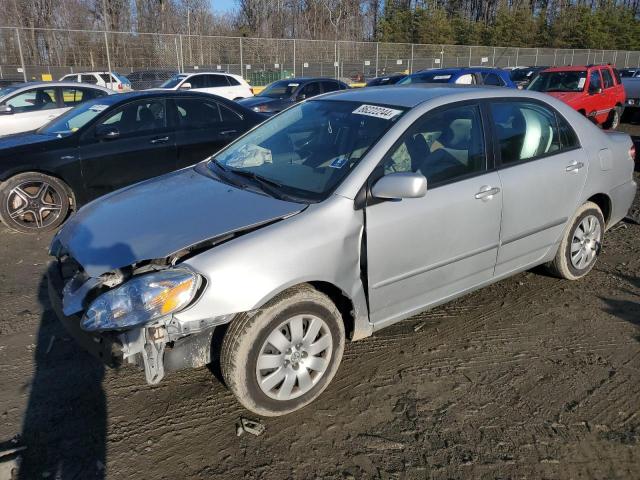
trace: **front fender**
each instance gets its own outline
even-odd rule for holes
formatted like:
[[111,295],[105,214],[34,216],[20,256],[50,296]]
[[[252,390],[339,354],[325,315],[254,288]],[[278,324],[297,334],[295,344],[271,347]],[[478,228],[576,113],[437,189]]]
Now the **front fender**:
[[340,289],[351,301],[354,307],[355,327],[354,338],[361,338],[371,333],[366,298],[361,278],[360,257],[363,232],[363,213],[353,209],[353,201],[339,196],[334,196],[324,202],[312,205],[302,213],[215,247],[185,261],[188,266],[206,278],[207,286],[199,299],[189,308],[173,316],[179,322],[190,322],[224,316],[258,309],[279,293],[297,284],[319,281],[329,283]]

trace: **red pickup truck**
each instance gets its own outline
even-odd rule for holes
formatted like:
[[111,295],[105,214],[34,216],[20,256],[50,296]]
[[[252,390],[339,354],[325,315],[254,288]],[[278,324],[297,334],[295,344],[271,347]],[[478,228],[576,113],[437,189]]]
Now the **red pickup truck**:
[[589,118],[595,123],[607,129],[615,129],[618,125],[625,105],[625,91],[621,81],[620,76],[616,69],[609,65],[590,65],[582,66],[551,67],[540,72],[527,88],[536,91],[545,92],[563,101]]

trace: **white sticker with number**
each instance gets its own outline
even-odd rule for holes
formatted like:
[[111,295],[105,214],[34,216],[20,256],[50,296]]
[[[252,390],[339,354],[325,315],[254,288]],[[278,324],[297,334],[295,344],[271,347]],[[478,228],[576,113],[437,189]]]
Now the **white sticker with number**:
[[101,104],[97,104],[90,107],[90,110],[97,112],[101,112],[108,108],[110,106],[102,104]]
[[382,119],[389,120],[402,113],[402,110],[398,110],[380,106],[363,104],[351,113],[355,114],[364,115]]

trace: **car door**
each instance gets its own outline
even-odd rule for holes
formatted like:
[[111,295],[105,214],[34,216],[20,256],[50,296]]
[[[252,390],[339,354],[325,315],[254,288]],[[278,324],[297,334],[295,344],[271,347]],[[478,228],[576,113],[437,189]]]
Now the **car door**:
[[490,115],[496,138],[499,173],[503,190],[503,208],[499,251],[495,275],[500,276],[531,266],[544,257],[560,238],[566,224],[576,209],[587,174],[586,155],[581,151],[575,134],[566,120],[546,104],[529,99],[523,100],[508,99],[491,101],[489,105]]
[[235,112],[220,102],[206,98],[182,97],[171,100],[171,107],[174,114],[177,152],[177,168],[181,168],[198,163],[219,150],[246,130],[244,120]]
[[588,109],[587,114],[599,123],[603,123],[607,119],[608,111],[606,97],[603,87],[602,78],[599,69],[594,68],[589,71],[589,84],[587,89],[588,95]]
[[466,102],[449,106],[427,113],[411,127],[390,151],[378,168],[378,175],[387,175],[397,172],[421,172],[427,179],[427,194],[421,198],[369,203],[366,208],[366,243],[370,318],[373,323],[383,323],[405,316],[490,280],[493,275],[498,247],[502,199],[498,174],[491,167],[492,159],[487,156],[487,145],[479,104]]
[[131,102],[110,111],[99,118],[94,126],[83,135],[80,145],[80,154],[84,181],[88,194],[92,198],[139,181],[166,173],[175,169],[177,164],[176,158],[175,135],[168,123],[166,112],[166,100],[156,97]]
[[59,91],[54,87],[38,87],[17,93],[3,102],[3,104],[12,107],[12,113],[0,116],[0,135],[4,135],[33,130],[37,129],[52,120],[65,111],[64,107],[59,102]]

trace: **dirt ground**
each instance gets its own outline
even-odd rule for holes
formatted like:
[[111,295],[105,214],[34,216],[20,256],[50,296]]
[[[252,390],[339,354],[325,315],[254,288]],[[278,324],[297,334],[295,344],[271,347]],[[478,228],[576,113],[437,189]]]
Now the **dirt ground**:
[[[262,436],[235,435],[239,417],[251,417],[234,400],[208,368],[170,374],[159,386],[146,386],[142,374],[133,369],[107,370],[78,348],[65,334],[49,307],[43,280],[50,236],[33,237],[12,233],[0,226],[0,455],[9,449],[22,446],[20,479],[107,479],[359,478],[440,479],[459,478],[640,479],[640,224],[640,195],[630,211],[630,218],[607,233],[601,257],[591,275],[578,282],[560,281],[536,271],[520,274],[437,309],[388,328],[370,338],[348,345],[340,370],[331,385],[315,403],[289,416],[263,420],[266,430]],[[640,136],[640,126],[627,124],[621,128]]]

